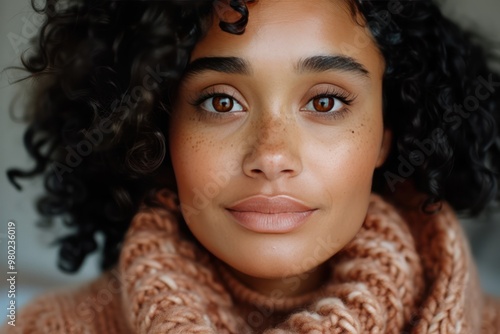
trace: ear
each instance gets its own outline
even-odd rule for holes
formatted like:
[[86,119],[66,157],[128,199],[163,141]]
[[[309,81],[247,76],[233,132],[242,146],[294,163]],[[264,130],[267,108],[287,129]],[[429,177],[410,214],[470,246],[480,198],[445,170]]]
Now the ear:
[[392,132],[389,128],[385,128],[383,134],[383,136],[379,154],[376,165],[377,168],[383,165],[383,164],[386,160],[390,152],[392,145]]

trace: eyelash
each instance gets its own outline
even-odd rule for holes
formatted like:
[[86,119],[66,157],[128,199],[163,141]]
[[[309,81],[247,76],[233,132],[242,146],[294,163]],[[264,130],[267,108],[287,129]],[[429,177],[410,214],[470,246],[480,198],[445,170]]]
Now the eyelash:
[[[316,94],[308,100],[306,105],[310,103],[312,100],[320,98],[333,98],[338,100],[344,104],[344,108],[335,112],[327,112],[323,113],[319,112],[314,113],[319,117],[336,119],[345,117],[350,111],[349,107],[355,100],[357,96],[348,92],[347,91],[335,88],[330,88],[320,93]],[[201,105],[207,100],[211,98],[226,97],[236,100],[240,105],[241,103],[231,94],[218,92],[215,90],[208,91],[201,94],[190,102],[190,104],[197,108],[204,116],[211,117],[224,117],[224,113],[208,112],[201,108]]]
[[356,96],[347,92],[347,91],[342,90],[333,88],[331,88],[322,93],[317,94],[311,98],[308,102],[312,100],[312,99],[326,97],[331,97],[335,98],[339,100],[343,103],[347,105],[351,105],[354,101],[356,98]]
[[237,101],[239,101],[238,100],[234,98],[234,95],[226,93],[220,92],[214,89],[209,89],[211,90],[202,93],[197,97],[190,101],[189,103],[195,107],[200,107],[202,103],[211,98],[222,97],[228,97]]

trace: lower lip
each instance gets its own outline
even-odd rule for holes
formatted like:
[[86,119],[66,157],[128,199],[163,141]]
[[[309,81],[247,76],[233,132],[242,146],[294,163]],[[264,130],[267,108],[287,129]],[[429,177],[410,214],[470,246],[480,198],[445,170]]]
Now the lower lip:
[[227,210],[236,220],[239,225],[251,231],[259,233],[287,233],[297,229],[306,223],[307,219],[314,213],[314,210],[301,212],[280,213],[270,214],[255,212],[246,212]]

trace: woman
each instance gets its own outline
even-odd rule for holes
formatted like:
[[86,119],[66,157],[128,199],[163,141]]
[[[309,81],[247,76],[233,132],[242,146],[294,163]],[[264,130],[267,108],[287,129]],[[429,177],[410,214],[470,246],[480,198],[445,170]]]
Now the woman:
[[[453,210],[476,213],[496,196],[498,163],[499,77],[488,70],[482,52],[429,1],[398,2],[331,0],[262,0],[253,2],[235,1],[105,2],[77,1],[64,8],[46,6],[48,20],[41,32],[39,52],[24,65],[44,82],[34,102],[38,109],[27,133],[28,145],[39,165],[31,174],[12,170],[11,178],[42,173],[47,167],[47,197],[39,203],[42,212],[70,214],[78,232],[61,241],[61,267],[76,271],[87,254],[96,248],[94,237],[98,231],[106,236],[103,277],[77,290],[42,296],[21,312],[14,332],[41,333],[423,333],[497,333],[500,329],[499,305],[481,293],[467,246]],[[50,154],[41,154],[45,144]]]

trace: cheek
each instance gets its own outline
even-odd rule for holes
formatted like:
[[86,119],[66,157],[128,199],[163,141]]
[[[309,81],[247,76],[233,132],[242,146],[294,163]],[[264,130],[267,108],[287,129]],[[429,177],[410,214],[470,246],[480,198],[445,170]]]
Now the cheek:
[[169,137],[170,153],[179,195],[181,198],[187,196],[194,191],[195,188],[202,184],[204,174],[201,167],[203,166],[202,161],[206,158],[203,153],[207,151],[201,149],[201,145],[205,140],[200,137],[189,127],[184,125],[182,120],[174,118],[171,122],[170,134]]
[[374,170],[377,164],[382,136],[382,126],[361,126],[334,134],[319,146],[307,148],[308,155],[306,159],[311,169],[316,169],[315,174],[324,181],[332,192],[341,195],[339,192],[344,193],[355,193],[360,190],[370,190]]
[[351,136],[353,137],[352,144],[349,151],[343,153],[346,153],[344,171],[344,176],[352,185],[353,189],[360,186],[371,188],[373,173],[377,165],[380,149],[381,135],[372,136],[373,131],[366,136],[361,135],[358,138],[355,133]]
[[217,141],[217,139],[194,127],[180,125],[176,128],[173,128],[176,125],[174,121],[170,134],[170,152],[180,201],[198,210],[205,207],[206,201],[211,200],[218,196],[224,187],[226,187],[237,169],[230,146],[225,145]]

